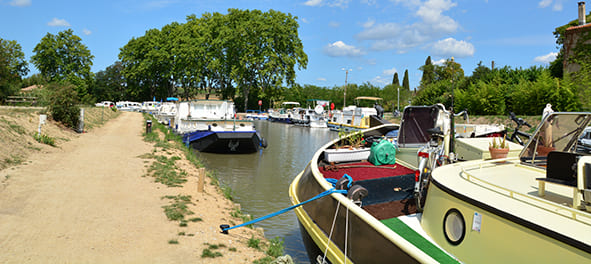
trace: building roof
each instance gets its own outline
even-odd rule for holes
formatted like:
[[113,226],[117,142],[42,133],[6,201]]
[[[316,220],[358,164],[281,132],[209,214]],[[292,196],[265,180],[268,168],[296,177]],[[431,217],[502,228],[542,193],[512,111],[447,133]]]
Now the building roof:
[[588,30],[591,29],[591,23],[587,23],[587,24],[575,26],[570,27],[565,30],[568,31],[573,31],[586,30],[584,29]]
[[21,92],[30,92],[38,88],[42,88],[44,86],[40,85],[32,85],[21,89]]

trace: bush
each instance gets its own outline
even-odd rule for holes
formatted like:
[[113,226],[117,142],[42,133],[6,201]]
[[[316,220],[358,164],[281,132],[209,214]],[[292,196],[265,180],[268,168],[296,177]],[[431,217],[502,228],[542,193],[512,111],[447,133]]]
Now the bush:
[[67,84],[63,85],[54,83],[55,84],[50,84],[48,88],[50,92],[48,103],[49,103],[48,107],[52,117],[54,120],[60,122],[69,127],[74,129],[78,127],[79,123],[79,119],[80,109],[77,105],[78,103],[77,99],[78,97],[76,92],[74,86]]

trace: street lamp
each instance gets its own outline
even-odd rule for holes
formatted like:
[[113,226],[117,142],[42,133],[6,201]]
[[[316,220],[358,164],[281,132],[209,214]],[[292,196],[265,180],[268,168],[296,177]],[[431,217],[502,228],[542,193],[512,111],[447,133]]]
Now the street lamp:
[[343,68],[340,70],[344,70],[346,71],[346,75],[344,91],[344,97],[343,110],[345,109],[346,105],[346,96],[347,84],[348,72],[353,70],[351,69],[347,69]]

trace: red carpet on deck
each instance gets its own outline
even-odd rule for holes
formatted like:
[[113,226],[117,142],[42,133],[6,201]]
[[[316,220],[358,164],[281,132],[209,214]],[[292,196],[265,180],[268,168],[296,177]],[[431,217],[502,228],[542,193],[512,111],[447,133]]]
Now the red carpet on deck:
[[396,164],[392,165],[384,165],[376,166],[368,162],[361,162],[357,163],[353,163],[330,166],[330,165],[319,167],[320,172],[324,175],[325,178],[329,178],[340,179],[345,173],[352,177],[354,181],[358,181],[379,178],[396,176],[414,173],[414,170],[409,169],[401,165]]

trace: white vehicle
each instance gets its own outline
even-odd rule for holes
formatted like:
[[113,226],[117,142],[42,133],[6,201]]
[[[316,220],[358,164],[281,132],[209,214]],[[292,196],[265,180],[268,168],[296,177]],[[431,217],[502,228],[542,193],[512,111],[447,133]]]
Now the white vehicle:
[[591,127],[586,127],[579,138],[577,144],[577,152],[591,153]]
[[129,111],[136,112],[140,111],[141,107],[141,104],[137,102],[124,101],[120,101],[116,103],[116,107],[120,110],[125,111]]

